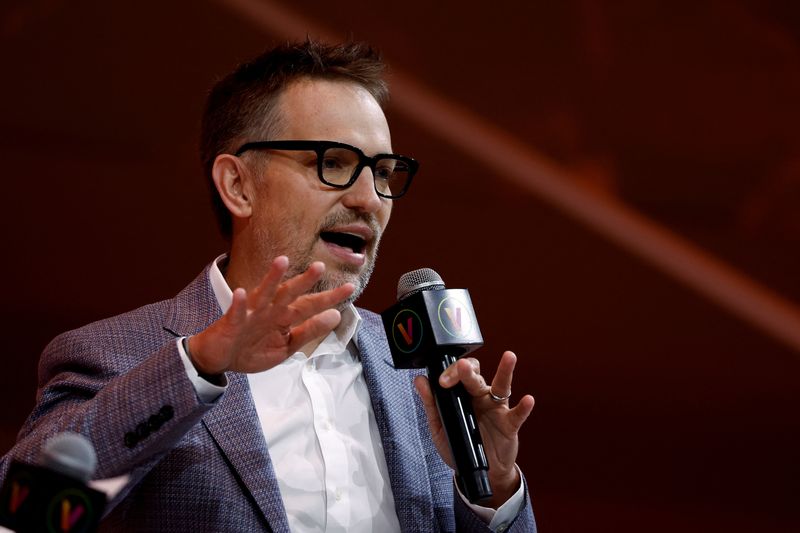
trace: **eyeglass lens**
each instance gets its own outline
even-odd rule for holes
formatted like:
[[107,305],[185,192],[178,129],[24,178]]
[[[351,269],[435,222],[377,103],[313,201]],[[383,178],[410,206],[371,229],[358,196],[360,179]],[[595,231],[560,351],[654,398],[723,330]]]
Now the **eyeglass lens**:
[[[323,180],[332,185],[347,185],[358,170],[360,159],[359,154],[351,150],[340,147],[332,147],[325,150],[320,165]],[[401,194],[407,185],[409,174],[409,166],[403,161],[392,158],[385,157],[376,160],[373,170],[376,190],[380,195],[393,196]]]

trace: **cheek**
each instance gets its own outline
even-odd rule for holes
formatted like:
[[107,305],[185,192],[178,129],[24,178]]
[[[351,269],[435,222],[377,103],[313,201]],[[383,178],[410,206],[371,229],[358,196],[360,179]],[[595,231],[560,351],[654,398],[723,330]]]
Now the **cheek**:
[[281,239],[290,243],[295,247],[302,248],[313,245],[318,237],[320,225],[328,214],[327,210],[319,208],[309,201],[298,203],[294,202],[290,205],[276,206],[276,215],[273,219],[275,230]]
[[299,229],[303,215],[302,200],[298,201],[296,195],[294,195],[278,182],[270,185],[262,184],[258,191],[254,205],[254,215],[257,219],[257,224],[262,230],[279,236],[288,232],[293,232]]
[[381,207],[381,208],[377,214],[378,221],[381,226],[382,230],[386,228],[389,222],[390,217],[392,209],[392,203],[390,199],[385,205]]

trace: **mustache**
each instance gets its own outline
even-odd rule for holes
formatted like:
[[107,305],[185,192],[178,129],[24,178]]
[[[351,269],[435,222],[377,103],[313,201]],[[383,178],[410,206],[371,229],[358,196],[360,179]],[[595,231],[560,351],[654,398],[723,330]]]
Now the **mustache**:
[[318,234],[332,229],[339,226],[360,222],[368,226],[375,236],[375,240],[379,239],[381,235],[381,229],[376,216],[371,213],[367,213],[351,211],[340,211],[329,215],[325,217],[319,227]]

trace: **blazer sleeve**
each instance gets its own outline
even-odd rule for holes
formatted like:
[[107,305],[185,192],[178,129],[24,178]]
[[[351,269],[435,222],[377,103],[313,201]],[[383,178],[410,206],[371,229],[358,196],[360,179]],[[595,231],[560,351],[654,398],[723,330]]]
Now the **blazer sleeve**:
[[200,402],[183,366],[174,337],[147,327],[136,331],[136,322],[110,319],[59,336],[43,351],[39,367],[39,386],[36,406],[19,433],[17,443],[0,461],[0,479],[4,479],[12,459],[36,464],[44,443],[58,432],[71,431],[84,435],[91,441],[97,454],[98,466],[93,478],[100,479],[126,474],[131,476],[130,482],[107,508],[107,512],[190,430],[212,406]]
[[[510,532],[517,533],[536,533],[536,526],[528,491],[527,483],[523,475],[522,481],[525,493],[522,507],[515,518],[509,524],[502,524],[497,528],[498,533]],[[491,532],[486,523],[474,513],[456,493],[454,496],[454,509],[457,528],[457,531],[482,532]]]

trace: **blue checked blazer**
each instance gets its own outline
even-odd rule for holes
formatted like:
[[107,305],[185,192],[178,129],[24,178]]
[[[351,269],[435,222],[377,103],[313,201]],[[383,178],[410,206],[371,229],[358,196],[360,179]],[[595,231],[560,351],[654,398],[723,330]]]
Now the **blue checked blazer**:
[[[110,504],[101,526],[102,531],[221,532],[288,531],[287,519],[274,472],[245,374],[228,373],[229,389],[213,404],[202,404],[187,376],[176,347],[175,335],[197,334],[222,314],[210,285],[207,268],[177,296],[61,335],[51,342],[40,359],[38,402],[11,451],[0,460],[0,475],[4,478],[11,459],[36,462],[42,444],[55,433],[69,430],[81,433],[93,441],[98,457],[97,479],[129,474],[132,480]],[[432,443],[421,403],[413,388],[414,371],[394,370],[379,315],[359,309],[363,321],[358,333],[358,347],[383,446],[401,529],[408,532],[489,531],[453,491],[452,472],[441,460]],[[508,531],[536,531],[526,487],[525,504]]]

